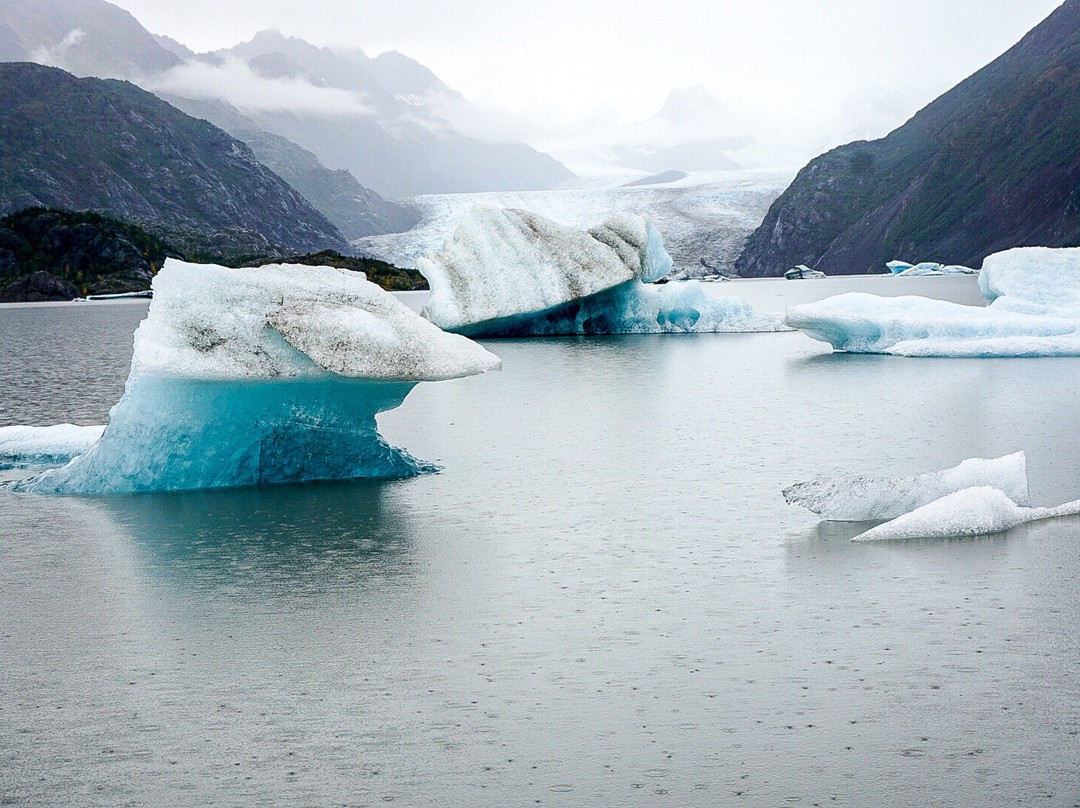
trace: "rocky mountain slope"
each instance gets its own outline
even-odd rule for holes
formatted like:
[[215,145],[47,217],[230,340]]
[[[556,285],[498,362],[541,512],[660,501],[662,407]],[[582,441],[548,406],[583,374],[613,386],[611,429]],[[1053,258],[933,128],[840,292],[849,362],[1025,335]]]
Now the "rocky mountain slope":
[[774,276],[799,263],[835,274],[881,272],[886,260],[930,261],[978,266],[987,254],[1019,245],[1074,246],[1080,241],[1080,0],[1068,0],[1005,54],[917,113],[910,121],[883,139],[846,144],[811,161],[773,205],[759,228],[752,234],[737,262],[736,271],[745,276]]
[[190,115],[212,121],[231,135],[249,146],[257,159],[285,180],[325,216],[350,240],[372,235],[403,232],[415,225],[419,219],[419,213],[410,206],[389,201],[359,183],[349,171],[327,169],[313,153],[284,138],[262,130],[232,106],[222,101],[203,101],[162,94],[165,100]]
[[81,76],[132,78],[166,70],[180,64],[181,60],[174,54],[161,47],[129,12],[101,0],[0,0],[0,56],[4,61],[25,60],[41,61]]
[[226,258],[245,253],[314,252],[323,249],[348,249],[342,234],[287,183],[256,160],[249,148],[209,123],[189,117],[158,98],[124,81],[77,78],[58,69],[23,63],[0,64],[0,214],[35,206],[97,211],[139,224],[191,256]]

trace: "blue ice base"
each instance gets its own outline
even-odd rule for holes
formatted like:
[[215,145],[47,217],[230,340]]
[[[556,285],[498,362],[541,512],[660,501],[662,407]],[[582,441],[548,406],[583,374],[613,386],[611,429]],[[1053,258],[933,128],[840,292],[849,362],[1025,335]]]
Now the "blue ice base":
[[365,477],[402,478],[437,471],[439,467],[417,460],[403,450],[390,446],[377,431],[375,414],[399,406],[415,383],[354,380],[331,376],[300,380],[244,381],[204,381],[144,376],[129,380],[124,396],[111,412],[109,424],[98,443],[66,465],[16,483],[13,488],[24,492],[62,494],[96,494],[214,488]]
[[644,284],[637,280],[631,280],[600,292],[543,310],[489,320],[452,330],[473,338],[493,338],[625,334],[694,333],[784,330],[779,316],[758,315],[748,303],[736,296],[710,297],[694,282],[680,282],[663,285]]

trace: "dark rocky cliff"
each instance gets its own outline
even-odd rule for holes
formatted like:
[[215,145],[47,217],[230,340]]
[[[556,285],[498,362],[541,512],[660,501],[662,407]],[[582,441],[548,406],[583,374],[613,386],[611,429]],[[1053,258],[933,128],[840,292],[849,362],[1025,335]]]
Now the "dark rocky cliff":
[[987,254],[1016,246],[1074,246],[1080,244],[1080,0],[1068,0],[1009,51],[916,114],[910,121],[881,140],[852,143],[833,150],[810,162],[772,206],[760,227],[752,234],[735,266],[742,276],[775,276],[800,263],[834,274],[882,272],[884,261],[897,258],[913,262],[929,260],[978,267]]
[[0,215],[35,206],[97,211],[139,224],[192,257],[226,258],[237,255],[282,252],[313,252],[323,249],[349,250],[341,233],[286,182],[257,161],[248,147],[209,123],[189,117],[158,98],[124,81],[77,78],[61,70],[25,63],[0,64]]
[[162,241],[137,227],[91,212],[75,212],[33,208],[0,218],[0,302],[47,300],[69,300],[77,296],[134,292],[148,289],[154,275],[161,267],[170,250]]

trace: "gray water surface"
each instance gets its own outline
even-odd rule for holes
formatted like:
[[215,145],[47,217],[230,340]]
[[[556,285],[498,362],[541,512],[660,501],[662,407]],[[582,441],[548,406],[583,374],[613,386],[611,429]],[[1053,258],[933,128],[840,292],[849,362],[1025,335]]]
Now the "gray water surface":
[[[929,360],[832,354],[799,333],[492,342],[505,364],[502,373],[419,386],[380,422],[388,440],[444,467],[442,473],[410,480],[96,498],[52,498],[0,493],[0,796],[5,805],[73,805],[746,806],[1080,805],[1080,518],[1054,520],[979,539],[862,545],[847,542],[861,525],[829,525],[782,502],[782,486],[827,473],[908,474],[1025,449],[1035,504],[1054,504],[1080,496],[1080,452],[1075,439],[1080,382],[1075,360]],[[33,309],[46,323],[0,359],[0,423],[101,422],[122,388],[139,305]],[[29,327],[6,309],[0,310],[0,336],[9,347]]]

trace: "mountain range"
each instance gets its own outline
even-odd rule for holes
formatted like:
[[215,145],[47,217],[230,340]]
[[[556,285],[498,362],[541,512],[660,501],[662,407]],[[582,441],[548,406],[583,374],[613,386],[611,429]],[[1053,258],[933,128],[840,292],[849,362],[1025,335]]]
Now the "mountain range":
[[191,257],[205,255],[217,258],[286,251],[307,253],[325,249],[348,250],[348,244],[339,231],[283,179],[256,160],[250,148],[207,122],[186,115],[157,97],[129,83],[113,79],[77,78],[62,70],[29,63],[0,63],[0,215],[31,207],[93,210],[138,224]]
[[[495,190],[531,190],[548,188],[574,177],[559,161],[522,143],[486,142],[464,133],[481,113],[421,64],[395,51],[371,59],[360,50],[323,48],[268,30],[230,49],[198,55],[169,37],[152,35],[129,14],[104,0],[0,0],[0,60],[33,60],[67,69],[75,75],[124,78],[170,98],[212,103],[202,109],[217,126],[245,136],[273,134],[313,153],[322,165],[336,171],[348,170],[362,186],[392,199],[424,193]],[[324,213],[337,216],[319,199],[312,200]]]
[[1080,246],[1080,0],[1068,0],[1006,53],[917,113],[910,121],[880,140],[855,142],[835,149],[811,161],[777,200],[744,247],[735,268],[743,276],[774,276],[799,263],[835,274],[880,272],[888,259],[979,266],[986,255],[1015,246]]

